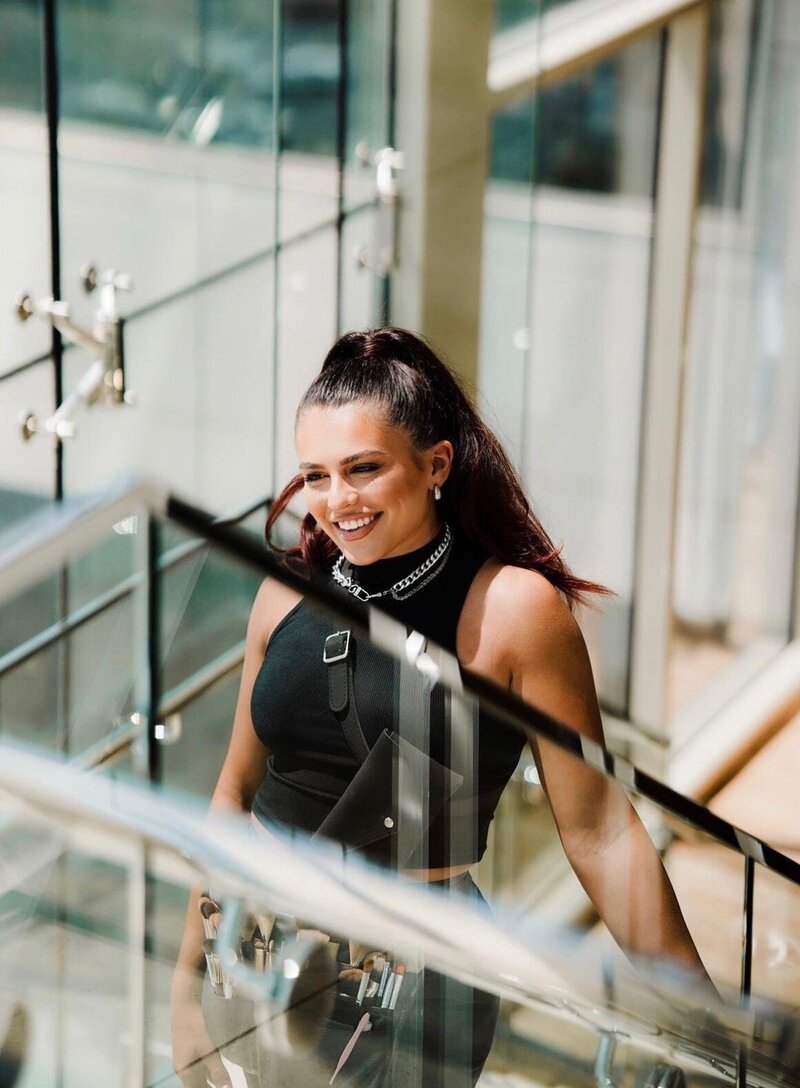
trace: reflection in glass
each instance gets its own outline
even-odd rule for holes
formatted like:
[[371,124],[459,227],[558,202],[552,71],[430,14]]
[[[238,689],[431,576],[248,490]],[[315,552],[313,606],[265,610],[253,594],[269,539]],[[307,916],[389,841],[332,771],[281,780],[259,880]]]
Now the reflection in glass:
[[800,29],[797,5],[771,2],[759,6],[759,19],[753,20],[753,5],[742,0],[716,6],[707,121],[707,152],[704,164],[704,204],[698,215],[694,243],[694,272],[688,337],[673,586],[674,627],[670,659],[670,710],[676,735],[683,738],[692,728],[691,703],[707,691],[718,703],[783,645],[789,633],[796,524],[798,413],[800,398],[796,367],[797,311],[794,303],[798,196],[796,157],[800,136],[794,92],[798,63],[789,37]]
[[212,142],[233,142],[247,145],[272,146],[272,63],[273,6],[240,0],[235,5],[174,3],[168,9],[151,2],[133,12],[124,4],[113,2],[99,6],[75,0],[59,4],[59,41],[61,53],[61,108],[64,119],[105,124],[173,136],[205,146]]
[[23,326],[17,319],[12,301],[22,292],[49,294],[51,273],[47,126],[43,96],[42,51],[42,10],[39,0],[9,0],[0,5],[0,192],[0,237],[5,260],[0,261],[0,298],[5,302],[0,308],[0,373],[49,351],[50,331],[41,323],[31,321]]
[[12,376],[0,379],[0,531],[8,530],[18,521],[39,509],[54,496],[54,460],[51,440],[45,436],[38,436],[28,442],[24,441],[20,424],[20,414],[33,412],[39,419],[47,418],[53,410],[53,367],[49,359]]
[[[297,460],[294,448],[294,413],[302,393],[316,373],[336,336],[337,302],[338,235],[334,227],[329,227],[280,252],[280,273],[282,285],[278,329],[274,430],[271,435],[274,473],[271,483],[273,496],[297,473]],[[312,308],[315,320],[307,319]]]
[[247,615],[259,581],[257,575],[202,547],[199,552],[163,571],[161,575],[162,599],[162,647],[165,659],[164,684],[168,690],[176,687],[244,640]]
[[[125,322],[126,380],[136,395],[136,404],[110,408],[98,404],[75,415],[79,438],[65,450],[65,476],[68,493],[82,493],[104,487],[132,467],[160,478],[166,473],[176,491],[195,496],[216,512],[229,513],[269,490],[269,418],[273,381],[270,369],[273,318],[270,302],[274,269],[271,259],[237,273],[175,302]],[[72,351],[65,356],[65,384],[68,389],[75,387],[91,361],[85,352]]]
[[493,126],[493,178],[489,183],[485,212],[480,389],[518,460],[529,495],[556,541],[566,540],[565,558],[572,566],[613,589],[618,596],[603,603],[603,615],[587,611],[582,618],[604,704],[620,713],[625,708],[633,573],[638,451],[650,256],[660,60],[660,37],[653,33],[579,75],[496,113]]
[[[515,788],[533,792],[536,808],[546,803],[537,782],[544,782],[565,852],[614,939],[636,959],[635,977],[611,955],[583,894],[550,875],[559,925],[542,898],[520,905],[498,888],[493,921],[466,872],[452,877],[445,888],[399,877],[401,849],[428,866],[443,858],[474,862],[483,852],[489,817],[528,739],[501,712],[460,693],[463,678],[455,661],[385,616],[369,616],[373,638],[355,631],[360,724],[377,743],[390,723],[401,755],[387,764],[388,778],[358,782],[356,754],[342,727],[331,729],[330,713],[320,722],[328,748],[297,760],[298,725],[310,729],[307,707],[330,711],[327,668],[319,649],[349,621],[337,611],[307,603],[273,629],[251,702],[252,722],[271,749],[267,789],[253,804],[258,820],[206,819],[196,802],[175,804],[177,791],[204,794],[217,769],[230,719],[234,682],[197,701],[184,735],[167,756],[163,791],[143,792],[96,777],[69,778],[69,820],[60,816],[67,783],[56,765],[39,775],[10,748],[0,758],[0,915],[21,922],[13,942],[4,927],[0,955],[12,964],[13,992],[25,998],[38,1025],[52,1015],[62,1016],[64,1048],[53,1059],[57,1073],[92,1080],[82,1048],[91,1001],[86,995],[69,1004],[79,984],[110,1003],[111,1041],[90,1052],[102,1074],[141,1061],[167,1073],[166,1001],[183,929],[184,884],[201,882],[221,911],[200,915],[195,894],[189,912],[197,940],[182,951],[197,1015],[201,975],[207,969],[205,1027],[223,1044],[248,1036],[261,1071],[285,1068],[307,1088],[311,1069],[329,1076],[358,1023],[391,973],[401,979],[391,1035],[380,1035],[381,1006],[350,1071],[392,1060],[402,1086],[414,1084],[421,1057],[463,1072],[491,1046],[486,1071],[563,1068],[578,1056],[592,1062],[599,1041],[620,1030],[631,1038],[624,1060],[644,1076],[658,1055],[707,1073],[709,1055],[735,1065],[736,1034],[689,1011],[714,997],[703,988],[679,909],[716,983],[735,991],[742,904],[735,893],[743,859],[641,802],[595,768],[599,751],[584,743],[567,752],[551,735],[534,738],[539,763],[534,774],[527,759]],[[39,861],[35,843],[14,838],[15,791],[46,795],[43,818],[55,820],[60,840]],[[85,705],[87,721],[101,719],[119,687],[114,635],[103,627],[97,677],[79,681],[92,697]],[[509,825],[495,827],[495,851],[508,855],[514,868],[545,885],[548,873],[525,866],[533,852],[554,845],[551,831],[531,844],[529,822],[519,821],[516,843]],[[46,1001],[33,1001],[40,968],[14,956],[45,934],[62,948]],[[351,790],[363,790],[348,827],[307,841]],[[147,850],[136,831],[96,833],[104,805],[111,805],[113,827],[131,817],[146,821]],[[330,1000],[310,1018],[301,986],[319,982]],[[283,790],[298,795],[291,840],[277,799]],[[314,760],[327,785],[303,790],[301,771]],[[713,917],[706,916],[708,870],[717,874]],[[511,999],[492,1043],[498,1001],[486,988]],[[664,850],[678,904],[671,899],[657,854]],[[552,1032],[563,1021],[584,1025],[577,1038]],[[92,835],[82,835],[81,803],[91,803]],[[264,974],[261,991],[245,989],[245,970]],[[278,971],[267,972],[270,946],[257,943],[269,932]],[[359,864],[364,853],[385,865],[380,871]],[[83,652],[75,660],[87,673],[92,659]],[[225,581],[230,561],[213,558]],[[691,985],[671,968],[688,965]],[[83,847],[62,856],[71,836]],[[130,617],[115,615],[119,627],[131,630]],[[216,979],[217,955],[229,976]],[[146,1049],[138,1040],[145,1012]],[[437,1030],[419,1039],[421,1023]],[[131,1049],[116,1046],[124,1031]],[[254,1018],[271,1026],[256,1033]],[[753,1056],[771,1061],[773,1049]]]
[[60,150],[64,289],[78,319],[87,319],[95,300],[81,298],[76,271],[88,261],[121,270],[133,277],[134,293],[123,301],[126,313],[271,248],[275,240],[275,159],[273,50],[275,29],[274,5],[241,0],[234,5],[176,3],[168,8],[150,3],[135,10],[116,2],[100,6],[73,0],[58,5],[61,103]]
[[497,0],[495,7],[496,26],[499,31],[536,18],[545,14],[549,11],[569,4],[574,0]]

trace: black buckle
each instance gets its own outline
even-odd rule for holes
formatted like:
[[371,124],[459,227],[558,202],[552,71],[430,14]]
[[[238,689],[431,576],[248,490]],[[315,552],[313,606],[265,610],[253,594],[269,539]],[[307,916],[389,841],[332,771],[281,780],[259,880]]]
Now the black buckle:
[[328,636],[325,641],[323,653],[323,662],[327,665],[346,659],[349,651],[350,629],[336,632]]

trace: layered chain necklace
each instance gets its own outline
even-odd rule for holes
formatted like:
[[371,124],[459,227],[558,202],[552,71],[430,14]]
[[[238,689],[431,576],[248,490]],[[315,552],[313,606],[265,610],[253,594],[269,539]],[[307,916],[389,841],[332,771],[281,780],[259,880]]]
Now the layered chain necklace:
[[341,571],[346,558],[341,555],[332,568],[332,574],[335,581],[359,600],[365,602],[390,595],[397,600],[404,600],[420,590],[426,584],[439,574],[444,567],[450,552],[453,540],[449,524],[445,522],[445,532],[442,540],[435,550],[417,568],[385,590],[369,593],[349,576]]

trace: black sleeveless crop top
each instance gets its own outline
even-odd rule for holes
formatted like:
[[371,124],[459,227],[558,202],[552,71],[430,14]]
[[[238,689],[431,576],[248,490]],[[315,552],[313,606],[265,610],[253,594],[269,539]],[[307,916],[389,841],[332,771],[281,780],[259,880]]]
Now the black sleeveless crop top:
[[[259,820],[309,834],[315,833],[360,767],[328,702],[327,668],[322,659],[325,638],[338,628],[333,618],[304,598],[275,626],[252,691],[251,714],[256,734],[270,751],[267,772],[254,798],[253,813]],[[488,829],[500,796],[518,762],[524,742],[524,735],[480,712],[474,727],[474,781],[465,782],[453,799],[466,833],[454,833],[453,815],[443,813],[430,827],[426,867],[435,868],[477,862],[486,848]],[[389,596],[379,599],[396,619],[455,653],[457,624],[471,583],[488,555],[452,523],[453,542],[440,571],[402,601]],[[351,637],[355,696],[359,719],[368,744],[373,745],[385,727],[391,729],[396,721],[399,678],[397,661],[364,638]],[[442,541],[444,528],[434,541],[408,554],[349,569],[354,579],[370,593],[387,588],[419,566]],[[447,766],[446,695],[442,684],[432,689],[430,711],[430,755]]]

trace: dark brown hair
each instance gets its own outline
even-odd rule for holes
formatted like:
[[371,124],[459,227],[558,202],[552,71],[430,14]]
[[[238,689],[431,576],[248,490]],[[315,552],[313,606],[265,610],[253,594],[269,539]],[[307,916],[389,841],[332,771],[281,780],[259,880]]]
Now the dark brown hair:
[[[401,328],[385,327],[367,331],[346,333],[331,347],[318,374],[300,401],[297,417],[307,408],[319,406],[339,407],[358,401],[372,402],[384,410],[391,425],[406,430],[413,448],[421,452],[441,440],[450,439],[455,451],[450,474],[442,489],[441,509],[444,516],[457,520],[467,535],[504,564],[538,571],[563,593],[570,605],[585,602],[585,594],[610,592],[600,585],[575,576],[562,560],[560,554],[529,505],[518,475],[497,438],[481,419],[458,378],[421,337]],[[292,498],[303,486],[303,476],[295,476],[272,503],[266,523],[267,544],[290,558],[300,559],[313,572],[331,567],[340,551],[309,513],[303,519],[298,546],[280,550],[271,540],[271,529]]]

